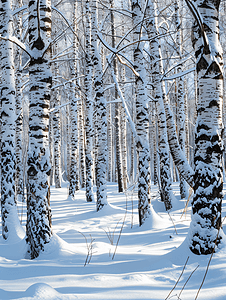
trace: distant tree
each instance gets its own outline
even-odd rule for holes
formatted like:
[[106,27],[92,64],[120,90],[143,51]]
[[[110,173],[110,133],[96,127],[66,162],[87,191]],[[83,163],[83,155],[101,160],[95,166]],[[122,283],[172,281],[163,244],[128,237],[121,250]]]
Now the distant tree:
[[[53,162],[54,177],[55,187],[57,188],[61,188],[61,137],[60,133],[61,131],[60,114],[60,110],[56,109],[53,114],[51,114],[52,131],[53,147],[53,158],[52,162]],[[52,108],[61,106],[60,105],[60,89],[57,87],[52,90],[51,99],[51,106]],[[59,76],[59,63],[57,63],[57,59],[55,59],[55,61],[52,65],[52,73],[57,84],[58,80]],[[58,44],[56,41],[52,47],[52,54],[53,56],[57,54],[58,48]],[[54,40],[57,34],[57,24],[55,24],[54,28],[52,31],[52,40]]]
[[[183,152],[185,153],[185,144],[186,140],[185,129],[185,120],[186,116],[185,111],[185,90],[184,79],[183,77],[179,77],[176,81],[176,89],[177,95],[176,93],[177,109],[177,127],[178,137],[179,143]],[[180,1],[176,0],[174,1],[175,17],[175,25],[177,33],[176,34],[177,53],[181,61],[182,57],[182,29],[179,11],[180,7],[179,6],[179,2]],[[181,197],[182,199],[187,197],[188,195],[188,186],[185,180],[181,175],[180,178],[180,191]],[[179,75],[183,71],[181,63],[177,65],[176,71]]]
[[[116,160],[117,176],[118,188],[118,192],[123,192],[123,183],[122,162],[122,158],[121,147],[122,149],[121,142],[121,127],[120,116],[121,104],[117,102],[115,104],[115,114],[114,118],[115,122],[114,121],[115,129],[115,134]],[[111,36],[112,34],[111,40],[111,44],[112,48],[115,48],[115,39],[116,34],[115,29],[115,19],[114,14],[112,10],[110,10],[111,28]],[[114,72],[116,76],[117,78],[118,76],[118,69],[116,56],[113,61]],[[116,101],[118,97],[117,89],[115,86],[114,91],[114,97]],[[113,10],[114,5],[112,0],[110,0],[110,6]]]

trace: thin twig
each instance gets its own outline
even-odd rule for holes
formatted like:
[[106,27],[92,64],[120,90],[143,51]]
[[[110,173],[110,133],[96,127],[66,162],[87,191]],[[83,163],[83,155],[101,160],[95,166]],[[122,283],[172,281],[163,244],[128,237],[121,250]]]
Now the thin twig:
[[108,231],[103,228],[102,228],[106,234],[109,240],[111,245],[115,244],[114,243],[114,237],[115,231],[118,225],[121,220],[121,218],[117,223],[112,233],[111,232],[109,227],[108,226]]
[[189,195],[184,209],[182,214],[181,217],[181,219],[183,215],[185,212],[185,219],[186,217],[186,213],[187,209],[190,199],[191,196],[193,191],[194,190],[190,189]]
[[170,218],[170,220],[171,220],[175,230],[176,234],[178,235],[176,228],[176,227],[172,218],[169,212],[170,211],[167,211]]
[[116,54],[117,57],[121,64],[125,65],[126,66],[138,77],[139,77],[139,73],[138,72],[137,73],[135,69],[130,66],[124,61],[122,60],[118,54]]
[[92,253],[93,247],[93,243],[95,239],[92,238],[92,237],[90,233],[90,241],[89,245],[86,237],[82,232],[78,231],[76,232],[80,232],[78,233],[82,234],[86,241],[87,250],[87,254],[84,265],[85,266],[90,263],[92,257],[93,251]]
[[186,285],[190,279],[191,277],[197,269],[199,266],[198,264],[197,267],[193,270],[188,278],[182,288],[178,296],[179,299],[180,297],[180,296]]
[[116,252],[119,242],[122,232],[125,222],[127,214],[127,196],[126,199],[126,209],[124,217],[120,231],[117,241],[114,252],[112,257],[112,261],[114,259]]
[[177,285],[179,281],[182,276],[186,266],[189,259],[189,255],[185,263],[181,273],[177,281],[172,289],[168,295],[165,299],[166,300],[168,299],[170,295]]

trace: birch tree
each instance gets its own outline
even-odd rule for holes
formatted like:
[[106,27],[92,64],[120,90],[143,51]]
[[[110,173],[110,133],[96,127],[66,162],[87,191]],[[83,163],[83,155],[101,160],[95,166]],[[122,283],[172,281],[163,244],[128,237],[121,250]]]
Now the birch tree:
[[[125,110],[122,110],[121,115],[121,137],[122,157],[122,168],[123,186],[125,192],[127,188],[128,175],[127,167],[127,124],[126,115],[124,111]],[[123,95],[125,96],[126,88],[125,89],[126,75],[126,69],[124,65],[122,65],[120,69],[121,69],[121,72],[122,90]],[[121,0],[121,10],[126,9],[127,5],[128,5],[127,1]],[[123,21],[121,31],[122,32],[122,36],[124,36],[125,32],[125,26]]]
[[[120,114],[121,108],[122,108],[120,103],[116,102],[115,105],[115,132],[116,160],[117,174],[118,188],[118,192],[123,192],[123,182],[122,163],[121,142],[121,133]],[[110,14],[111,20],[111,24],[112,44],[112,48],[115,48],[115,21],[113,11],[112,12],[113,6],[113,0],[110,0],[110,5],[111,9]],[[117,78],[118,76],[118,72],[117,61],[115,57],[113,61],[114,72],[116,76]],[[114,93],[115,100],[117,100],[118,96],[117,92],[117,88],[115,86]]]
[[104,97],[104,92],[103,85],[101,60],[99,51],[97,43],[97,9],[96,0],[92,1],[91,19],[91,23],[92,33],[91,37],[92,53],[92,58],[94,66],[94,87],[96,95],[95,100],[97,135],[97,150],[96,173],[97,197],[97,211],[103,208],[107,203],[106,182],[107,160],[107,119],[106,100]]
[[30,59],[29,72],[30,84],[29,97],[30,103],[29,108],[30,112],[29,119],[29,143],[28,166],[28,185],[27,212],[26,239],[28,246],[28,252],[32,260],[38,256],[40,252],[44,250],[44,245],[49,242],[52,234],[51,227],[50,191],[48,179],[51,168],[49,157],[49,109],[52,78],[50,66],[50,50],[51,28],[51,0],[45,0],[35,1],[31,0],[28,5],[29,7],[29,35]]
[[[23,154],[23,104],[22,87],[23,83],[22,68],[22,52],[20,48],[14,45],[15,51],[15,65],[16,69],[15,76],[16,98],[16,130],[15,134],[16,142],[16,180],[15,178],[16,186],[16,199],[19,201],[24,201],[24,165],[26,165],[26,158]],[[16,26],[15,34],[17,38],[21,41],[22,31],[22,16],[19,12],[15,19],[15,28]],[[18,9],[22,7],[22,0],[16,2],[15,9]]]
[[[150,210],[149,203],[150,199],[149,190],[150,178],[149,167],[150,153],[149,155],[148,132],[148,128],[149,124],[148,117],[148,106],[146,86],[146,77],[143,54],[140,41],[135,44],[134,53],[134,68],[137,73],[135,80],[136,94],[136,125],[137,135],[139,139],[136,144],[137,151],[138,155],[138,168],[139,172],[138,177],[138,202],[139,222],[140,226],[143,224],[150,214]],[[140,38],[142,30],[142,22],[143,18],[142,7],[141,8],[142,1],[138,0],[132,0],[132,17],[134,29],[134,40],[137,42]]]
[[[69,115],[69,119],[71,123],[70,138],[69,138],[71,146],[70,153],[70,158],[69,179],[69,196],[74,197],[75,191],[79,189],[78,170],[78,164],[77,160],[78,152],[78,121],[77,104],[77,100],[79,96],[78,92],[77,83],[77,79],[74,79],[70,84],[70,100]],[[77,62],[78,43],[77,36],[73,35],[72,55],[73,61],[70,65],[70,69],[72,78],[77,78]],[[77,27],[77,19],[76,21],[77,13],[77,7],[78,3],[74,1],[73,8],[73,28],[76,33]]]
[[13,57],[14,59],[13,49],[13,45],[7,38],[13,34],[13,22],[11,10],[11,5],[10,1],[4,1],[0,0],[0,35],[3,39],[1,41],[0,57],[1,67],[1,81],[0,85],[1,97],[1,205],[2,227],[2,235],[5,240],[9,240],[11,235],[14,235],[18,221],[15,196],[15,169],[16,165],[15,156],[15,121],[16,117],[15,112],[15,95],[16,91],[15,87],[14,66]]
[[91,35],[90,12],[90,4],[88,0],[86,0],[85,5],[86,18],[85,43],[85,50],[86,48],[85,56],[85,61],[86,65],[85,72],[86,72],[84,81],[85,93],[85,144],[86,142],[85,151],[86,177],[86,199],[88,203],[94,201],[94,197],[92,189],[92,169],[93,161],[92,156],[93,140],[92,142],[93,136],[93,97],[92,90],[93,92],[92,86],[93,66],[91,58]]
[[163,93],[161,79],[161,75],[162,71],[161,66],[161,59],[160,46],[157,37],[158,33],[157,29],[156,10],[156,5],[149,1],[147,7],[146,12],[148,17],[146,23],[148,37],[150,41],[150,45],[151,61],[153,73],[152,74],[153,78],[154,96],[155,101],[157,110],[158,118],[158,146],[160,165],[161,196],[162,200],[165,204],[166,209],[168,210],[172,208],[172,190],[171,185],[172,181],[171,177],[170,162],[169,149],[167,133],[166,117],[163,99]]
[[[185,97],[184,78],[180,77],[176,80],[177,88],[177,117],[178,135],[179,143],[181,147],[181,149],[185,154],[185,143],[186,139],[185,132]],[[178,0],[175,0],[174,4],[175,14],[175,18],[176,32],[177,30],[176,36],[177,52],[180,59],[182,59],[182,42],[181,23],[179,13],[179,7]],[[185,197],[189,195],[188,194],[187,184],[185,180],[181,175],[180,178],[180,193],[182,198],[187,198]],[[182,66],[183,65],[179,64],[176,70],[176,71],[179,75],[182,71]]]
[[[53,141],[53,153],[54,171],[54,175],[55,187],[57,188],[61,188],[61,146],[60,125],[61,127],[60,120],[60,110],[56,109],[53,114],[51,114]],[[56,87],[52,92],[51,98],[51,107],[59,107],[60,105],[60,92],[59,88]],[[52,65],[52,72],[56,80],[59,76],[59,65],[56,60]],[[56,42],[52,47],[52,55],[57,54],[58,45]],[[54,32],[52,36],[53,41],[57,34],[57,29],[58,28],[54,28]],[[56,23],[55,27],[58,25]]]
[[[184,153],[181,149],[178,139],[173,114],[170,107],[167,96],[164,82],[162,80],[163,70],[162,58],[160,46],[157,37],[158,30],[157,29],[156,8],[156,4],[149,1],[149,3],[146,10],[149,17],[147,25],[147,31],[149,39],[151,42],[150,46],[151,52],[151,59],[153,60],[154,66],[156,70],[154,75],[159,74],[155,77],[157,81],[154,85],[158,90],[155,92],[157,96],[157,107],[158,117],[162,119],[161,123],[163,128],[159,127],[158,130],[163,130],[162,135],[159,131],[159,136],[162,138],[159,141],[159,151],[163,151],[162,160],[163,158],[163,165],[160,165],[160,173],[163,166],[165,166],[164,159],[164,156],[167,162],[164,174],[165,172],[167,175],[169,171],[167,154],[168,152],[167,148],[169,146],[171,154],[180,174],[192,188],[194,184],[194,171],[189,165]],[[169,175],[160,178],[168,181],[167,186],[169,186],[171,181]],[[168,137],[168,144],[167,142],[166,133]],[[159,152],[160,159],[161,161],[161,156]],[[161,77],[158,76],[162,73]],[[161,80],[163,84],[160,84]],[[163,105],[161,99],[163,99]]]
[[194,160],[195,164],[194,189],[194,196],[192,204],[192,220],[190,226],[189,236],[190,240],[190,249],[196,254],[211,254],[220,242],[221,238],[221,213],[223,181],[222,170],[222,162],[223,144],[222,137],[223,131],[222,114],[223,92],[223,69],[222,50],[219,39],[219,12],[220,0],[200,0],[194,1],[186,0],[187,4],[191,10],[194,18],[194,22],[192,30],[192,43],[195,50],[198,92],[197,117],[195,139],[195,155]]

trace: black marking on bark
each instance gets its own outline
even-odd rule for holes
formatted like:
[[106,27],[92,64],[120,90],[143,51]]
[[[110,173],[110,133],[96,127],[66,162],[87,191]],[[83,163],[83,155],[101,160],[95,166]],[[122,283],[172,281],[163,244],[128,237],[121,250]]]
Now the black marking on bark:
[[223,79],[223,76],[219,65],[218,65],[214,60],[208,68],[206,72],[205,77],[209,77],[207,76],[215,73],[217,75],[213,78],[218,79]]
[[211,100],[208,106],[208,108],[211,108],[217,106],[215,107],[219,107],[219,102],[216,100]]
[[204,57],[202,56],[198,62],[197,63],[196,68],[198,74],[201,70],[206,70],[208,67],[208,63]]
[[212,129],[210,127],[205,124],[200,124],[202,125],[198,125],[197,128],[197,132],[198,132],[203,129],[208,131],[208,130]]
[[46,46],[45,45],[41,37],[39,36],[37,40],[35,41],[34,42],[32,46],[31,45],[31,50],[33,50],[35,48],[39,50],[44,50],[42,49]]

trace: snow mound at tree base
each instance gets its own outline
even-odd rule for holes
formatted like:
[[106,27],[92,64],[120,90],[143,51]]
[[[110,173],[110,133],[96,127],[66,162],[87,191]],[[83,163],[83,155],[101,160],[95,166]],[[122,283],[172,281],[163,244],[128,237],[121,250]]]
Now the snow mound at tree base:
[[41,283],[37,283],[35,284],[34,284],[27,289],[25,293],[26,295],[26,297],[28,297],[32,299],[53,299],[62,299],[60,294],[48,284]]
[[41,251],[37,260],[48,260],[52,261],[54,259],[62,259],[72,257],[82,254],[83,256],[86,255],[87,251],[85,243],[83,247],[79,247],[74,244],[70,244],[66,242],[57,235],[53,234],[51,238],[49,243],[45,244],[44,249],[44,251]]
[[36,283],[32,285],[24,292],[21,292],[20,295],[22,297],[14,298],[11,292],[6,292],[0,294],[3,295],[4,299],[24,300],[74,300],[78,298],[74,295],[64,295],[59,293],[53,288],[49,285],[44,283]]

